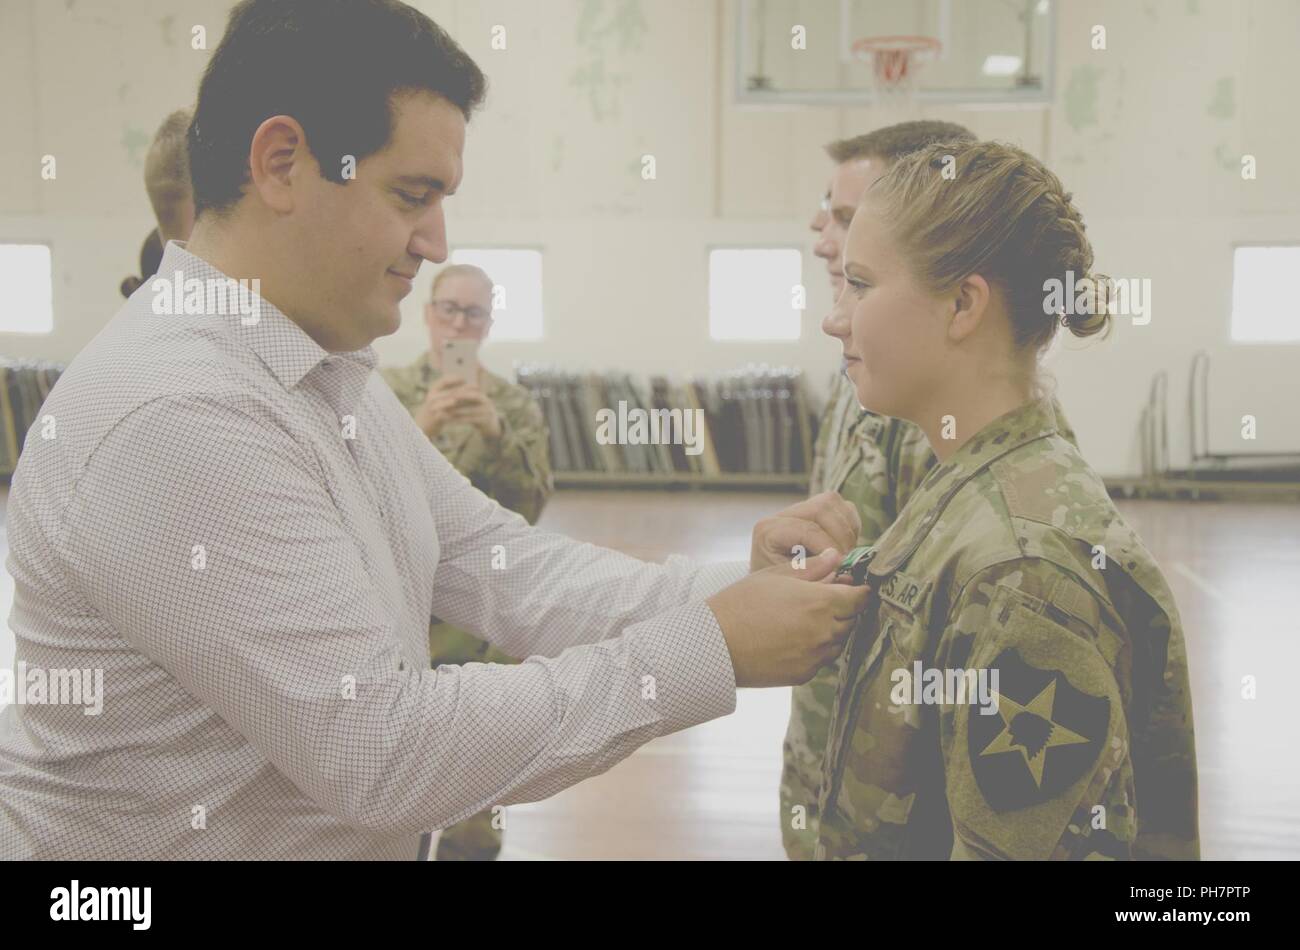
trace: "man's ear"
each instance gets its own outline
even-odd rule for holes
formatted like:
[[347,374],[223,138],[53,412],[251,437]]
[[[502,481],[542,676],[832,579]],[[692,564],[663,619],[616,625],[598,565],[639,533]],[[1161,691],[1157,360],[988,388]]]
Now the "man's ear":
[[293,211],[294,201],[291,178],[294,171],[320,173],[313,167],[314,159],[307,148],[306,137],[301,125],[292,117],[281,115],[268,118],[257,128],[251,143],[249,160],[253,188],[267,207],[276,212],[287,213]]
[[979,274],[970,274],[959,283],[952,295],[953,313],[948,332],[949,338],[955,342],[960,342],[975,332],[981,324],[989,309],[992,295],[992,291],[987,281]]

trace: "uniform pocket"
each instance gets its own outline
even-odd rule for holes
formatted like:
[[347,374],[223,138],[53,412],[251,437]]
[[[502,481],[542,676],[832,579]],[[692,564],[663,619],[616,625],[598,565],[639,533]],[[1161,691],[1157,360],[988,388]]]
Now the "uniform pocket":
[[833,803],[844,836],[853,842],[850,850],[873,859],[896,857],[902,847],[908,819],[915,801],[918,757],[921,752],[921,708],[911,703],[910,679],[917,656],[911,646],[916,640],[913,617],[888,605],[881,605],[879,650],[854,689],[848,711],[848,730],[839,749]]

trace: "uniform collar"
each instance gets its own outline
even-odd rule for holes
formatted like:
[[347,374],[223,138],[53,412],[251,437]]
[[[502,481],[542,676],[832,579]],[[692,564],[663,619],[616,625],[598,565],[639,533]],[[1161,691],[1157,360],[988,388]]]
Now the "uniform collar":
[[871,575],[884,576],[902,566],[929,533],[949,502],[962,487],[998,460],[1024,445],[1057,432],[1059,427],[1049,398],[1027,403],[994,420],[968,440],[946,461],[932,470],[909,501],[903,513],[879,540],[870,569]]
[[[235,337],[253,352],[287,390],[292,390],[319,366],[327,367],[336,399],[344,405],[354,405],[359,399],[370,373],[377,364],[377,357],[372,346],[349,352],[332,353],[322,348],[302,328],[266,299],[256,295],[255,302],[257,321],[249,323],[233,315],[229,318]],[[168,242],[158,270],[159,277],[170,277],[179,271],[187,279],[232,279],[204,260],[189,252],[181,242]]]

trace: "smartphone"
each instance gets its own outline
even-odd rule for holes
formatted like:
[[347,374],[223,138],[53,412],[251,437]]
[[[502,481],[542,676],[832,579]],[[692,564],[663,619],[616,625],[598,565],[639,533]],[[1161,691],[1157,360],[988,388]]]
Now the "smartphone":
[[478,340],[449,340],[445,342],[442,367],[444,375],[459,378],[468,383],[477,386],[479,374],[479,367],[477,355],[479,344]]

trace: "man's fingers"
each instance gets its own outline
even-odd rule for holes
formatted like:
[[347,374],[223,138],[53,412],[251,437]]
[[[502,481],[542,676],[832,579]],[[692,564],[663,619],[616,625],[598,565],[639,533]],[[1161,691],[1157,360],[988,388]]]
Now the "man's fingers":
[[841,509],[850,523],[850,529],[853,533],[855,545],[861,535],[862,529],[861,516],[856,505],[841,497],[840,496]]
[[827,501],[827,509],[831,516],[839,518],[844,527],[844,547],[846,551],[856,545],[861,534],[861,519],[856,506],[844,499],[836,493],[826,493],[830,496]]
[[842,558],[840,551],[833,547],[828,547],[806,562],[805,570],[807,574],[805,579],[812,581],[825,580],[829,582],[834,577],[834,572]]
[[867,607],[871,589],[865,585],[861,586],[846,587],[842,585],[834,585],[832,591],[833,615],[838,620],[852,620]]
[[773,572],[791,575],[800,579],[814,582],[826,579],[832,574],[841,557],[838,551],[832,548],[827,548],[817,555],[805,558],[802,568],[796,567],[792,559],[769,568]]
[[815,518],[831,535],[840,541],[846,551],[855,545],[860,534],[860,520],[856,508],[834,492],[824,492],[812,499],[817,505]]
[[807,520],[817,523],[834,539],[834,543],[845,551],[856,545],[861,529],[860,517],[855,507],[834,492],[824,492],[781,511],[777,517],[787,517]]
[[816,555],[828,549],[839,551],[849,549],[836,544],[834,539],[815,521],[777,516],[772,522],[764,542],[773,551],[789,552],[791,559],[795,556],[797,547],[802,547],[806,555]]

